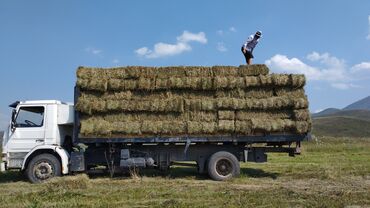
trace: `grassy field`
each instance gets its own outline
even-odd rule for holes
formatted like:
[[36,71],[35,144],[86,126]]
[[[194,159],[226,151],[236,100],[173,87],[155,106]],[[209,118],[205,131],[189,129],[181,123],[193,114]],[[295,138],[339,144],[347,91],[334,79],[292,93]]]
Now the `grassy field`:
[[0,207],[347,207],[370,207],[370,138],[329,138],[316,138],[312,141],[303,144],[303,154],[294,158],[289,157],[285,154],[269,154],[269,162],[261,164],[249,163],[242,164],[241,176],[231,181],[225,182],[216,182],[196,173],[196,169],[188,167],[175,167],[165,174],[155,171],[147,171],[136,177],[124,176],[119,176],[112,179],[107,176],[94,176],[89,178],[85,175],[65,177],[54,180],[47,183],[34,185],[24,181],[19,173],[13,172],[0,174]]

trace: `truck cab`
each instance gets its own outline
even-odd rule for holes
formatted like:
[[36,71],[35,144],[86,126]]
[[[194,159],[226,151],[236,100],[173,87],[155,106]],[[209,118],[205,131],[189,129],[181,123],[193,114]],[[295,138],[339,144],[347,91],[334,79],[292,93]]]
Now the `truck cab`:
[[1,170],[18,169],[24,171],[30,180],[35,182],[39,179],[43,179],[68,173],[68,166],[69,154],[68,150],[72,148],[73,121],[74,113],[73,104],[66,103],[55,100],[37,100],[31,101],[15,102],[8,107],[13,108],[10,124],[4,133],[3,142]]

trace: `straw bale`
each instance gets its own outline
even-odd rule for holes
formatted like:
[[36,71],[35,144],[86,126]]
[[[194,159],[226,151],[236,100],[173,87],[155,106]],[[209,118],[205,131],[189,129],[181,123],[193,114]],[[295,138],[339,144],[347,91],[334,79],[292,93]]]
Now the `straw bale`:
[[171,66],[169,67],[159,67],[155,69],[156,75],[158,78],[162,78],[179,77],[186,77],[186,67],[182,66],[178,66],[174,67],[175,66]]
[[238,69],[238,72],[239,76],[250,76],[267,75],[269,72],[269,70],[267,66],[263,64],[255,64],[253,65],[240,65]]
[[188,134],[196,135],[197,134],[213,134],[217,132],[217,122],[201,122],[191,121],[187,121],[187,130]]
[[290,88],[284,87],[282,88],[275,88],[274,90],[274,94],[275,92],[276,96],[282,96],[299,97],[305,97],[305,94],[304,89],[300,88]]
[[106,77],[106,70],[101,68],[95,68],[83,67],[79,66],[76,72],[76,74],[78,79],[105,79]]
[[310,131],[311,131],[312,126],[311,121],[307,122],[301,121],[297,121],[295,125],[295,128],[296,132],[301,134],[306,133]]
[[124,79],[128,78],[128,74],[126,72],[126,68],[124,67],[121,67],[117,68],[108,69],[104,70],[106,71],[106,76],[110,79]]
[[249,120],[253,118],[268,119],[287,119],[292,118],[293,114],[291,110],[275,110],[271,111],[271,110],[266,112],[266,111],[259,110],[257,111],[236,111],[235,115],[235,119],[238,120],[242,121]]
[[117,79],[110,79],[108,82],[108,89],[113,91],[124,90],[134,90],[138,88],[138,80],[130,79],[123,79],[125,80]]
[[202,109],[202,100],[200,99],[185,99],[185,110],[188,111],[201,111]]
[[169,121],[143,121],[142,124],[141,128],[141,132],[145,134],[161,134],[172,135],[185,134],[187,130],[186,123],[182,121],[173,121],[167,120]]
[[201,102],[201,110],[206,111],[212,111],[217,109],[217,105],[214,99],[202,99]]
[[214,66],[212,67],[213,75],[216,76],[222,76],[220,77],[227,76],[238,76],[238,68],[233,66]]
[[222,89],[226,88],[230,89],[237,88],[244,88],[245,86],[245,79],[241,77],[235,77],[229,76],[225,77],[217,76],[214,78],[214,82],[213,85],[215,89]]
[[306,82],[305,76],[302,74],[292,74],[290,75],[292,87],[299,88],[304,86]]
[[246,76],[245,79],[245,83],[246,87],[260,86],[261,84],[259,77],[253,76]]
[[297,121],[307,121],[311,119],[310,113],[308,109],[306,108],[307,109],[293,110],[293,116],[294,114],[293,118]]
[[201,89],[205,90],[209,90],[214,89],[214,81],[212,77],[201,77]]
[[235,118],[235,111],[218,111],[218,119],[221,120],[234,120]]
[[129,122],[114,122],[110,123],[112,133],[115,134],[121,134],[136,135],[140,135],[141,133],[141,122],[137,122],[131,121]]
[[245,108],[246,106],[246,101],[248,101],[244,99],[230,98],[221,98],[217,100],[217,105],[218,109],[231,110],[240,110]]
[[218,131],[220,132],[224,132],[233,133],[235,131],[235,127],[234,120],[219,120],[218,123]]
[[289,75],[287,74],[274,74],[270,75],[272,80],[272,84],[275,86],[290,86],[291,84],[291,80]]
[[189,111],[188,114],[188,118],[186,118],[190,121],[197,121],[204,122],[202,121],[209,122],[213,122],[217,121],[217,114],[214,112],[195,111]]
[[211,67],[207,67],[193,66],[189,66],[183,71],[185,71],[185,75],[188,77],[209,77],[213,76],[213,72]]
[[252,129],[255,130],[260,130],[266,132],[280,132],[289,131],[293,128],[294,128],[296,124],[293,120],[287,119],[265,119],[253,118],[251,119],[252,125]]
[[106,79],[102,79],[98,78],[99,79],[78,79],[76,85],[82,89],[90,90],[95,91],[105,92],[107,90],[108,86],[108,82]]
[[138,84],[137,85],[138,89],[148,90],[152,90],[155,89],[156,83],[155,79],[154,78],[150,78],[140,77],[138,81]]
[[240,133],[246,135],[251,134],[252,130],[252,123],[250,119],[249,120],[241,121],[236,120],[235,123],[235,131],[236,133]]
[[184,120],[188,117],[180,113],[171,113],[161,112],[163,113],[157,112],[123,112],[121,113],[112,113],[104,114],[103,116],[105,121],[111,122],[122,121],[120,122],[139,121],[154,121],[173,120]]

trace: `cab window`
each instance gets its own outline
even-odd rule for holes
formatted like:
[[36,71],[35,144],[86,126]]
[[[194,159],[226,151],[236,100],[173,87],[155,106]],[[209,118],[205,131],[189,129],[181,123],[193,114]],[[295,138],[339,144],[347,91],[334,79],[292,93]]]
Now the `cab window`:
[[44,107],[21,107],[16,118],[15,125],[17,127],[39,127],[43,126],[44,116]]

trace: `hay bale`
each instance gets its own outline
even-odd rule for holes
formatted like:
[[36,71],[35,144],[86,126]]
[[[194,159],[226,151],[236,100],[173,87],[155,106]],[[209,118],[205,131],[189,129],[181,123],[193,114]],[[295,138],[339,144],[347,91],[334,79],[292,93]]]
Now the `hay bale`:
[[218,132],[233,133],[234,133],[235,129],[235,125],[234,120],[219,120],[218,123]]
[[246,105],[246,101],[245,99],[229,98],[220,98],[222,99],[217,99],[217,109],[224,110],[238,110],[245,109]]
[[267,75],[269,72],[269,70],[267,66],[263,64],[256,64],[252,65],[240,65],[238,69],[238,74],[243,77],[246,76],[250,76]]
[[306,82],[305,76],[302,74],[290,74],[291,84],[292,87],[296,88],[300,88],[304,86]]
[[261,84],[260,79],[258,77],[254,76],[246,76],[245,79],[245,86],[248,87],[253,87],[260,86]]
[[218,118],[216,113],[214,112],[195,111],[190,111],[189,110],[187,119],[190,121],[208,122],[213,122],[217,121]]
[[235,111],[218,111],[218,119],[221,120],[234,120],[235,118]]
[[208,134],[213,134],[217,132],[217,122],[201,122],[191,121],[187,121],[187,133],[191,135]]
[[235,132],[239,134],[250,135],[252,132],[252,123],[250,119],[248,120],[242,121],[236,120],[235,123]]
[[135,135],[141,135],[141,122],[136,122],[132,121],[128,122],[120,122],[119,121],[110,123],[109,122],[111,131],[114,134],[118,134]]
[[216,76],[213,81],[214,81],[213,85],[214,89],[230,89],[239,88],[243,88],[246,86],[245,81],[245,79],[241,77],[236,77],[228,76],[226,77]]
[[79,66],[76,72],[77,80],[80,79],[99,79],[103,78],[103,79],[107,78],[106,74],[106,70],[101,68],[95,68],[85,67]]
[[235,120],[245,121],[253,118],[268,119],[289,119],[293,117],[293,114],[291,110],[271,110],[267,111],[259,110],[255,111],[257,110],[253,111],[237,111],[235,114]]
[[238,68],[233,66],[214,66],[212,67],[213,75],[216,76],[222,76],[220,77],[229,76],[238,76]]
[[184,71],[185,71],[185,76],[190,77],[211,77],[213,76],[213,72],[211,67],[205,67],[193,66],[190,66],[186,67]]
[[293,116],[294,120],[299,121],[306,121],[311,120],[311,115],[308,109],[306,108],[307,109],[293,110]]
[[155,79],[154,78],[150,78],[140,77],[137,83],[137,88],[143,90],[151,90],[155,89],[156,83]]
[[78,79],[76,85],[77,83],[77,87],[87,90],[103,92],[107,91],[108,87],[108,80],[106,79]]
[[276,96],[282,96],[299,97],[304,97],[306,96],[304,90],[305,89],[299,88],[292,88],[286,87],[278,88],[278,87],[274,89],[274,92]]
[[161,78],[179,77],[186,77],[186,67],[182,66],[171,66],[167,67],[159,67],[155,69],[155,71],[156,77]]

